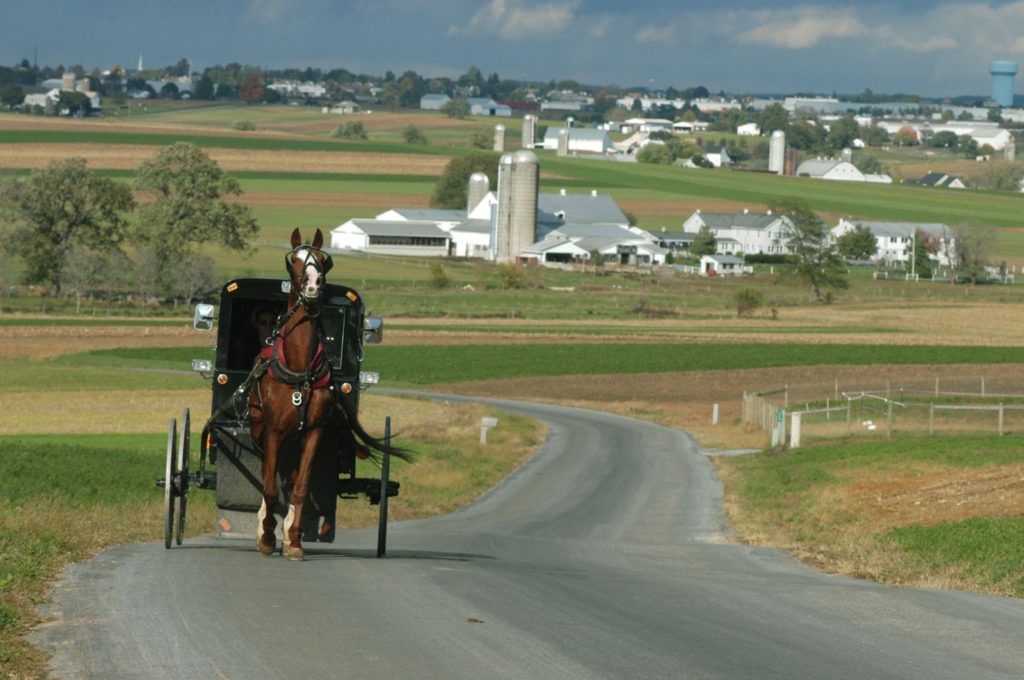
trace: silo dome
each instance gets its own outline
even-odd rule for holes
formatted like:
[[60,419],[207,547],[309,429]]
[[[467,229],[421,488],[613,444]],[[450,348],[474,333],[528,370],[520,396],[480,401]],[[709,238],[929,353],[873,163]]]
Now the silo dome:
[[486,174],[479,172],[474,172],[469,179],[467,198],[467,211],[471,211],[480,203],[490,190],[489,179]]

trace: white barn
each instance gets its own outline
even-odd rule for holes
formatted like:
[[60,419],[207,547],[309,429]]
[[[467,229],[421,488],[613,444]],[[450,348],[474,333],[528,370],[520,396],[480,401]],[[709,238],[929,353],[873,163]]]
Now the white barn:
[[[587,128],[568,128],[569,132],[568,147],[569,153],[589,153],[604,154],[614,150],[611,139],[607,131],[599,129]],[[557,150],[558,146],[560,130],[564,128],[548,127],[543,140],[543,148],[547,150]]]

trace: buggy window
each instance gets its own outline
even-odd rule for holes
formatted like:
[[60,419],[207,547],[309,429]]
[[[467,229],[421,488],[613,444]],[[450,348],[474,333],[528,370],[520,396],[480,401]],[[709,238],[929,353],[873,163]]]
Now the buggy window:
[[265,345],[264,340],[273,330],[277,318],[284,310],[284,305],[259,299],[234,298],[231,305],[228,355],[227,364],[228,369],[245,370],[251,369],[256,356]]

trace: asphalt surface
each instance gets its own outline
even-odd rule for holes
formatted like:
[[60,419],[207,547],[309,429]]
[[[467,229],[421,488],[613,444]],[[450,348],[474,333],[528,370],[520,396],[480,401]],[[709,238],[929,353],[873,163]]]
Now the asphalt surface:
[[54,619],[35,633],[32,641],[54,653],[52,672],[58,678],[680,678],[1024,678],[1024,601],[965,593],[896,589],[812,571],[782,552],[727,544],[720,489],[711,465],[685,433],[621,417],[559,407],[495,401],[500,407],[546,420],[551,435],[537,456],[471,507],[442,518],[391,524],[387,558],[375,560],[376,531],[341,532],[330,546],[308,545],[305,563],[258,555],[254,542],[202,537],[166,551],[161,543],[118,547],[66,571],[44,612]]

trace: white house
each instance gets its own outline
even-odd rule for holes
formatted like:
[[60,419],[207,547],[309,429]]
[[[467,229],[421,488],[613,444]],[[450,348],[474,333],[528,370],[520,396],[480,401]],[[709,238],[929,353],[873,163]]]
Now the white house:
[[714,234],[717,252],[725,254],[787,254],[791,252],[788,242],[789,234],[793,227],[788,217],[767,212],[762,214],[745,210],[740,213],[706,213],[698,210],[682,224],[682,232],[696,234],[705,226]]
[[876,238],[876,253],[869,259],[873,262],[891,265],[908,263],[913,255],[914,235],[917,231],[921,231],[933,241],[937,248],[933,256],[940,266],[948,266],[955,255],[956,241],[954,233],[948,225],[941,223],[918,223],[859,221],[853,222],[841,219],[838,225],[830,230],[832,235],[836,239],[860,226],[869,229]]
[[836,181],[849,181],[891,184],[892,180],[890,176],[885,174],[865,174],[849,161],[833,159],[815,159],[805,161],[796,169],[796,175]]
[[743,259],[735,256],[715,254],[700,257],[699,274],[703,276],[741,276],[746,273],[751,272],[752,268],[745,266]]
[[[605,130],[589,128],[568,128],[569,134],[568,144],[570,153],[589,153],[604,154],[614,150],[614,146],[609,135]],[[544,137],[542,148],[549,150],[557,150],[558,146],[560,130],[564,128],[548,127]]]

